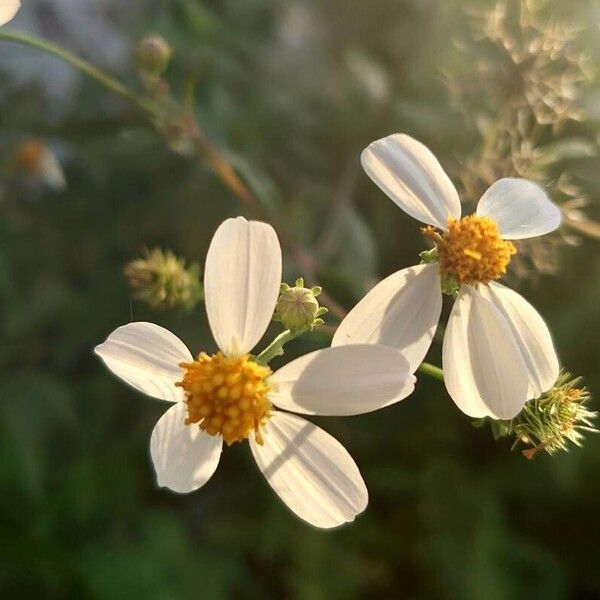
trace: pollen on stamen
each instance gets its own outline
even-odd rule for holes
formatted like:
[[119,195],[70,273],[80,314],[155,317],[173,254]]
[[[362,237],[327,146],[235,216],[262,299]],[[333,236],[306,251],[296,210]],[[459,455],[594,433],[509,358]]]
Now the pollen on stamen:
[[267,396],[269,389],[267,378],[272,373],[270,369],[251,360],[249,355],[234,358],[225,356],[220,352],[210,356],[202,352],[195,361],[181,364],[185,376],[176,385],[185,391],[188,414],[186,425],[196,424],[210,435],[221,435],[227,445],[246,439],[253,431],[258,444],[262,444],[260,428],[270,416],[271,406]]
[[422,228],[423,234],[433,240],[438,251],[440,271],[448,274],[455,278],[459,283],[488,283],[503,276],[512,256],[518,251],[512,242],[503,240],[500,236],[497,224],[489,218],[476,215],[470,215],[461,219],[449,218],[448,223],[448,231],[441,233],[431,226]]

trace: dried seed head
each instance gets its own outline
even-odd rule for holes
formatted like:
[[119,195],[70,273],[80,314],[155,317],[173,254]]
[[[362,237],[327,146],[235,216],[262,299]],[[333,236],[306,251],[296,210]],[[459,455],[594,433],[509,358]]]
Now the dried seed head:
[[199,268],[196,264],[186,268],[185,259],[176,256],[172,251],[156,248],[151,251],[146,251],[145,256],[131,261],[126,265],[124,272],[135,298],[144,302],[154,309],[191,308],[202,298],[202,290],[199,278]]

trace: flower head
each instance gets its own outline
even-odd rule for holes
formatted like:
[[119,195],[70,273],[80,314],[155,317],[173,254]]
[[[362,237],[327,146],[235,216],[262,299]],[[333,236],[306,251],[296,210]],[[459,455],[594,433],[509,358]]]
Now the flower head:
[[226,220],[216,232],[207,255],[204,278],[205,300],[209,323],[218,349],[215,354],[201,353],[194,359],[184,343],[166,329],[150,323],[132,323],[117,329],[95,350],[111,371],[127,383],[147,395],[173,403],[153,429],[150,449],[159,484],[182,494],[202,487],[217,469],[223,445],[248,440],[254,459],[273,489],[296,515],[318,527],[331,528],[352,520],[366,508],[368,493],[356,464],[340,443],[320,428],[293,414],[350,415],[376,410],[408,396],[414,389],[414,377],[400,351],[379,345],[361,345],[323,349],[298,358],[275,372],[251,357],[250,352],[262,338],[272,318],[280,288],[282,265],[281,252],[276,234],[269,225],[240,218]]
[[186,267],[185,260],[178,257],[170,250],[164,251],[158,247],[150,251],[146,251],[144,258],[134,259],[127,264],[124,270],[125,276],[132,290],[134,298],[145,302],[154,309],[179,307],[192,308],[202,296],[202,290],[199,278],[199,268],[196,264]]
[[367,174],[402,210],[427,225],[424,233],[434,241],[435,249],[421,253],[425,263],[396,272],[375,286],[344,319],[333,338],[333,346],[357,343],[380,343],[401,349],[414,370],[422,362],[430,346],[440,317],[443,291],[456,298],[444,336],[443,349],[444,378],[448,392],[461,410],[471,416],[510,419],[520,412],[528,398],[534,398],[552,387],[558,375],[559,364],[549,331],[540,315],[523,297],[496,281],[504,274],[516,249],[512,241],[546,234],[559,226],[562,214],[539,186],[527,180],[506,178],[495,182],[481,197],[475,214],[463,217],[457,191],[433,154],[421,143],[406,135],[396,134],[374,142],[362,153],[362,164]]
[[21,4],[21,0],[0,0],[0,26],[5,24],[12,20],[20,8]]
[[440,235],[434,227],[429,226],[422,229],[423,233],[434,241],[438,256],[440,273],[453,277],[459,283],[488,283],[501,277],[505,274],[512,255],[518,251],[512,242],[501,239],[496,223],[489,218],[476,215],[469,215],[461,219],[448,218],[448,230]]
[[58,192],[63,191],[67,186],[65,175],[59,159],[50,147],[44,140],[37,138],[28,138],[21,141],[17,146],[13,155],[13,161],[15,168],[29,180],[34,183],[41,183]]
[[247,439],[252,432],[258,444],[263,444],[260,430],[270,416],[271,406],[267,395],[271,388],[267,379],[272,373],[269,367],[254,362],[248,354],[233,358],[224,356],[222,351],[210,356],[202,352],[195,361],[181,364],[185,374],[182,380],[176,384],[185,391],[188,414],[186,424],[198,423],[201,429],[212,435],[221,435],[227,445]]
[[589,410],[588,405],[590,395],[586,388],[581,385],[581,377],[574,378],[568,373],[563,373],[552,388],[538,398],[528,401],[523,410],[511,423],[511,429],[516,438],[515,444],[521,443],[529,447],[521,451],[526,458],[532,459],[541,451],[551,454],[567,450],[570,443],[580,446],[585,431],[598,432],[592,421],[597,417],[597,412]]

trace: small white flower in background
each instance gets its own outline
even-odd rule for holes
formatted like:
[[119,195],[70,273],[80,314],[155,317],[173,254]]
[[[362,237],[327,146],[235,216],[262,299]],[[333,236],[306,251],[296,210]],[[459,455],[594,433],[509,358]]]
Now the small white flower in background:
[[196,360],[176,335],[152,323],[134,323],[118,328],[95,350],[112,372],[146,395],[175,403],[158,422],[151,436],[151,454],[159,484],[182,494],[204,486],[217,468],[223,444],[248,439],[254,459],[274,490],[296,515],[317,527],[331,528],[352,520],[367,506],[368,494],[358,468],[344,447],[326,432],[307,421],[285,411],[324,415],[355,415],[385,407],[411,394],[415,379],[399,350],[379,345],[359,345],[319,350],[292,361],[276,372],[252,360],[249,353],[262,338],[272,318],[280,289],[282,266],[281,250],[274,230],[269,225],[240,218],[226,220],[216,232],[207,255],[204,280],[206,308],[211,329],[220,351],[211,356],[201,353]]
[[12,20],[20,8],[21,4],[20,0],[0,0],[0,27]]
[[333,339],[332,346],[359,343],[380,343],[401,349],[414,371],[422,362],[431,344],[441,313],[443,290],[456,297],[443,340],[443,370],[447,390],[459,408],[469,416],[511,419],[521,411],[527,399],[538,397],[553,386],[559,374],[559,364],[549,331],[540,315],[523,297],[498,282],[517,248],[509,241],[543,235],[557,228],[562,220],[560,211],[537,185],[524,179],[501,179],[490,187],[480,200],[475,214],[461,218],[461,206],[457,191],[433,154],[421,143],[406,135],[398,134],[375,141],[366,148],[361,157],[363,167],[372,180],[406,213],[429,226],[422,231],[435,242],[435,248],[423,254],[425,263],[398,271],[376,285],[343,320]]
[[37,138],[29,138],[20,142],[16,148],[13,155],[13,160],[15,167],[29,179],[33,183],[40,183],[58,192],[64,191],[67,185],[65,175],[61,164],[56,154],[45,141]]

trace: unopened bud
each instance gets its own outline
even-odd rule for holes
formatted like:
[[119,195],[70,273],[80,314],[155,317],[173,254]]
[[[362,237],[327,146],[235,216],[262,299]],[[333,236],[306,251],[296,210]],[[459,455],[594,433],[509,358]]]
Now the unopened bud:
[[170,46],[163,37],[156,35],[150,35],[140,40],[135,51],[135,56],[138,67],[140,71],[155,75],[160,75],[168,68],[172,54],[172,50]]
[[146,303],[153,309],[192,308],[202,298],[202,289],[199,278],[199,268],[197,264],[186,267],[185,260],[174,255],[170,250],[164,251],[157,248],[151,251],[147,251],[145,257],[133,260],[126,265],[124,272],[135,298]]
[[321,293],[321,287],[305,288],[303,278],[295,281],[295,286],[291,287],[286,284],[282,284],[279,298],[276,307],[274,319],[281,322],[285,328],[295,332],[304,329],[313,329],[315,326],[323,324],[321,317],[327,312],[326,308],[320,306],[316,297]]

